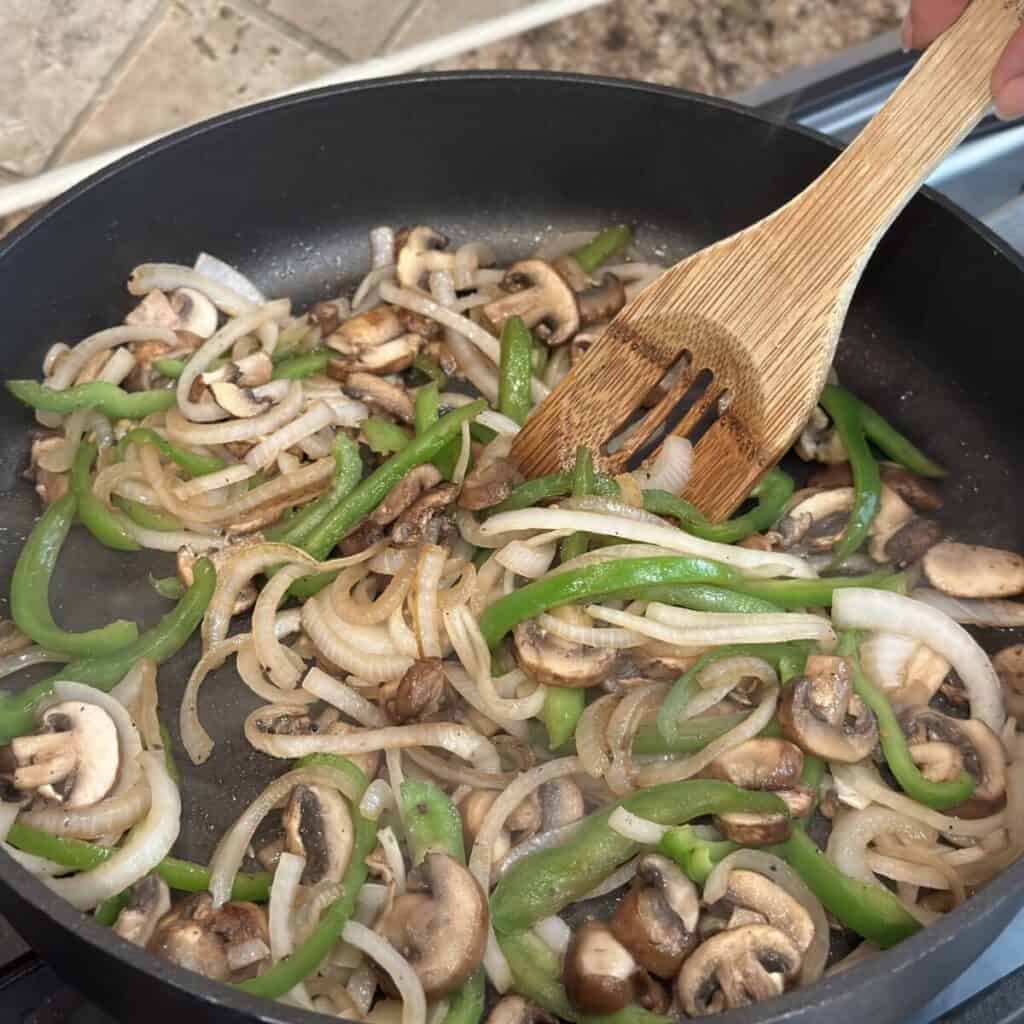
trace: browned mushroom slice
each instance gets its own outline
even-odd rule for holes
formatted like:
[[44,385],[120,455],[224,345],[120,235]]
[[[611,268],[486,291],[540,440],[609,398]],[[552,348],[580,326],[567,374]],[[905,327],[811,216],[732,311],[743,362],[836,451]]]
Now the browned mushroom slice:
[[685,1012],[691,1016],[706,1016],[764,1001],[781,994],[798,973],[801,965],[800,951],[785,933],[768,924],[752,924],[737,928],[725,930],[707,939],[685,961],[676,980],[676,994]]
[[615,649],[590,647],[557,637],[532,620],[518,624],[513,633],[516,659],[524,672],[541,684],[573,688],[593,686],[612,674],[619,653]]
[[373,407],[393,415],[401,421],[411,424],[413,420],[413,402],[404,388],[372,374],[361,372],[349,374],[344,383],[344,390],[351,397],[362,400]]
[[1006,786],[1005,753],[1001,740],[986,724],[974,719],[955,719],[930,708],[910,708],[900,715],[900,723],[906,737],[910,754],[927,779],[938,782],[953,781],[964,770],[975,778],[976,786],[971,799],[949,812],[963,818],[984,817],[997,811],[1004,804]]
[[445,695],[446,682],[441,659],[419,659],[404,673],[393,698],[387,701],[386,708],[390,716],[396,723],[405,724],[425,720],[439,712]]
[[22,476],[35,484],[35,491],[46,506],[65,496],[69,488],[69,474],[65,472],[57,472],[45,469],[40,463],[41,457],[45,463],[46,452],[53,452],[64,447],[66,441],[62,435],[49,432],[34,432],[30,451],[30,463]]
[[[845,463],[848,456],[838,432],[832,425],[828,416],[821,407],[817,406],[796,442],[795,451],[798,456],[805,461],[822,463],[831,466],[835,464]],[[848,485],[851,481],[847,480],[834,483],[819,483],[813,480],[809,486],[816,487],[820,486],[830,488]]]
[[542,260],[530,259],[517,262],[509,267],[501,286],[510,293],[483,306],[483,314],[499,331],[510,316],[519,316],[528,327],[536,329],[549,345],[556,346],[570,340],[580,326],[580,315],[576,297],[571,287],[551,265]]
[[355,355],[366,349],[380,346],[406,333],[403,323],[395,309],[387,305],[380,305],[350,318],[343,323],[326,338],[325,345],[347,355]]
[[545,832],[568,825],[583,818],[585,813],[584,798],[579,786],[570,778],[562,778],[549,781],[541,785],[536,792],[540,808],[541,819],[539,830]]
[[799,492],[792,498],[786,513],[777,526],[783,548],[811,551],[828,551],[835,545],[845,530],[854,498],[853,488],[837,488],[830,490],[811,492],[807,491]]
[[[881,463],[879,467],[882,483],[894,491],[909,505],[917,511],[928,512],[939,511],[945,502],[940,492],[933,482],[914,473],[902,466],[894,463]],[[848,462],[843,461],[811,474],[808,480],[808,487],[829,489],[843,487],[852,485],[852,473]]]
[[941,542],[944,532],[942,527],[937,521],[918,516],[915,516],[889,536],[880,549],[881,561],[894,563],[896,566],[903,567],[919,561],[933,547]]
[[743,869],[734,869],[729,873],[725,897],[734,907],[743,907],[761,916],[766,923],[784,932],[803,955],[813,941],[815,933],[814,923],[806,909],[783,889],[765,876],[757,872]]
[[431,271],[453,271],[455,263],[455,254],[442,251],[448,246],[448,237],[427,226],[420,225],[399,233],[396,237],[396,275],[399,282],[403,287],[420,287]]
[[218,381],[210,385],[210,389],[216,402],[220,407],[233,416],[240,418],[250,418],[261,414],[269,409],[272,403],[269,397],[258,397],[251,388],[242,388],[235,384],[224,381]]
[[788,814],[781,811],[777,813],[760,813],[734,812],[722,814],[715,818],[715,822],[727,838],[743,846],[758,847],[776,844],[785,840],[789,836],[791,825]]
[[428,1000],[436,1000],[457,988],[482,961],[489,920],[487,901],[477,882],[465,867],[446,854],[432,852],[409,874],[406,892],[398,895],[376,924],[376,930],[408,959],[421,982]]
[[609,921],[612,934],[628,949],[639,964],[652,974],[662,978],[671,978],[675,976],[685,958],[697,944],[696,928],[700,912],[699,899],[695,886],[671,860],[657,854],[647,854],[638,860],[633,885]]
[[490,1012],[486,1019],[485,1024],[556,1024],[556,1019],[535,1004],[528,1001],[517,995],[508,995],[499,1000]]
[[308,886],[323,881],[340,882],[351,858],[354,839],[352,819],[345,800],[334,790],[318,786],[299,785],[294,788],[282,816],[286,849],[291,853],[304,857],[306,862],[301,881]]
[[[457,803],[462,822],[463,836],[467,851],[471,849],[491,807],[499,795],[498,791],[492,790],[475,789],[467,792]],[[504,828],[492,846],[492,864],[498,864],[508,852],[511,844],[508,830]]]
[[229,902],[214,910],[210,893],[202,892],[186,898],[160,920],[147,946],[157,956],[214,980],[237,982],[255,976],[270,957],[268,928],[264,913],[259,906],[248,902]]
[[563,970],[563,980],[568,998],[575,1008],[585,1013],[602,1015],[614,1013],[631,1004],[636,996],[638,966],[631,953],[615,936],[605,923],[591,920],[575,930],[565,955]]
[[460,507],[473,511],[489,508],[505,499],[518,484],[522,483],[524,478],[515,465],[508,458],[496,457],[486,460],[482,460],[473,468],[464,481],[458,501]]
[[581,327],[609,320],[623,308],[626,302],[626,295],[624,287],[620,279],[612,273],[604,273],[596,285],[578,291],[577,298]]
[[348,368],[348,374],[362,371],[382,375],[398,373],[412,365],[422,343],[422,339],[418,334],[407,333],[376,347],[363,350],[356,361]]
[[784,740],[772,738],[755,738],[725,752],[714,759],[708,767],[707,773],[710,777],[729,782],[742,788],[762,790],[788,789],[798,784],[803,766],[803,752],[794,744]]
[[1024,557],[1013,552],[984,546],[945,542],[932,547],[922,562],[924,574],[930,585],[949,595],[967,598],[999,598],[1015,596],[1024,592]]
[[453,483],[444,483],[429,490],[423,494],[399,515],[391,530],[391,543],[397,547],[411,547],[416,546],[428,539],[428,532],[433,529],[440,513],[454,502],[459,493],[459,486]]
[[145,947],[150,940],[161,918],[170,911],[171,904],[168,886],[158,875],[148,874],[131,886],[129,901],[119,913],[112,929],[115,934],[136,945]]
[[807,661],[806,674],[793,681],[786,689],[778,716],[785,734],[805,751],[832,761],[851,763],[865,759],[874,748],[878,738],[876,721],[873,714],[853,692],[852,671],[847,659],[813,654]]
[[192,288],[179,288],[170,295],[170,304],[177,317],[177,322],[170,327],[176,331],[186,332],[204,340],[212,336],[216,331],[218,323],[218,313],[213,303],[206,295]]
[[271,382],[273,371],[273,363],[269,355],[264,351],[260,350],[236,361],[232,361],[217,369],[200,375],[204,383],[209,386],[219,382],[233,384],[243,388],[257,387]]
[[[916,518],[912,509],[895,491],[883,485],[879,507],[870,529],[868,550],[870,555],[876,562],[885,563],[889,558],[887,547],[899,533],[912,524]],[[921,538],[910,535],[903,540],[915,540],[920,544]]]
[[1008,715],[1019,717],[1024,716],[1024,644],[1014,644],[999,651],[992,659],[992,664],[1002,684],[1003,698]]
[[441,482],[442,476],[435,466],[429,463],[425,463],[408,472],[390,491],[371,516],[371,521],[378,526],[385,526],[393,522],[416,502],[420,496]]

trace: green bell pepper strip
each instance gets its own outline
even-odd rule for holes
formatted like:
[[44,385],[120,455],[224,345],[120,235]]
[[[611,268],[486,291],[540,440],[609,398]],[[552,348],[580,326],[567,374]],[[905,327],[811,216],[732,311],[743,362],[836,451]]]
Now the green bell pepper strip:
[[575,729],[585,707],[585,689],[547,686],[540,717],[546,730],[549,751],[556,751],[575,734]]
[[658,851],[673,860],[695,883],[703,885],[717,864],[727,856],[740,848],[739,844],[729,840],[713,841],[703,840],[696,836],[690,826],[683,826],[669,830],[664,834],[658,846]]
[[185,592],[186,588],[184,584],[175,576],[159,578],[150,573],[148,576],[148,581],[153,590],[161,596],[167,599],[176,601],[181,599]]
[[[176,379],[180,377],[186,365],[186,360],[174,358],[153,359],[152,366],[160,375],[170,379]],[[219,358],[210,363],[204,372],[212,372],[226,365],[230,361],[225,358]],[[281,340],[279,339],[277,351],[280,351]]]
[[777,580],[745,579],[731,587],[744,594],[771,602],[776,608],[791,609],[814,607],[830,607],[835,590],[851,587],[865,587],[905,594],[907,590],[907,580],[905,574],[882,571],[856,576],[823,577],[816,579],[799,579]]
[[97,452],[96,444],[84,442],[79,445],[70,473],[69,490],[76,497],[78,518],[99,542],[112,549],[124,551],[138,551],[140,546],[128,530],[120,512],[111,509],[92,492],[90,469]]
[[478,400],[448,413],[423,434],[410,442],[406,448],[386,461],[361,483],[344,499],[337,504],[307,539],[305,550],[319,560],[323,560],[343,537],[382,502],[393,487],[412,469],[430,460],[454,437],[460,432],[462,423],[471,420],[486,408],[486,402]]
[[344,756],[326,753],[313,753],[296,760],[293,765],[294,769],[323,766],[335,772],[343,774],[349,779],[354,791],[362,795],[369,783],[365,773],[353,762]]
[[841,388],[829,384],[822,393],[819,402],[832,419],[846,450],[851,470],[855,496],[846,529],[833,550],[832,566],[837,566],[858,549],[867,537],[881,502],[881,480],[879,468],[866,439],[858,401],[853,395]]
[[112,495],[112,501],[115,507],[125,514],[129,519],[143,528],[166,532],[171,532],[183,529],[183,525],[179,520],[160,509],[124,497],[120,495]]
[[116,921],[120,913],[129,903],[132,895],[128,889],[120,893],[110,897],[98,904],[93,912],[94,920],[104,927],[111,927]]
[[68,494],[49,506],[33,528],[19,555],[12,578],[10,594],[11,615],[18,628],[36,643],[47,649],[79,657],[113,652],[133,642],[138,637],[138,629],[134,621],[118,620],[96,629],[77,633],[66,631],[54,622],[49,603],[49,594],[52,576],[61,550],[74,519],[77,504],[75,495]]
[[482,967],[477,967],[467,979],[449,998],[449,1008],[441,1024],[478,1024],[483,1015],[485,1004],[486,977]]
[[532,335],[519,316],[511,316],[503,324],[500,340],[500,358],[498,380],[498,411],[521,426],[532,406],[530,391],[532,378],[531,362]]
[[216,586],[216,571],[210,559],[200,558],[195,562],[193,584],[174,608],[154,626],[128,645],[110,653],[76,660],[62,667],[57,673],[38,682],[17,693],[0,693],[0,746],[7,744],[12,738],[30,731],[33,726],[33,713],[38,701],[52,693],[54,682],[60,680],[81,682],[107,692],[117,684],[139,658],[151,658],[160,663],[174,655],[188,640],[199,624]]
[[292,953],[258,976],[238,984],[238,988],[254,995],[275,999],[285,994],[315,971],[337,942],[342,931],[354,912],[359,891],[366,880],[368,873],[366,859],[376,846],[377,824],[365,818],[352,807],[352,816],[355,834],[351,859],[342,879],[340,896],[322,915],[312,933],[294,949]]
[[672,1024],[673,1018],[652,1013],[637,1005],[630,1005],[608,1016],[594,1016],[581,1013],[570,1004],[560,978],[561,970],[558,958],[540,938],[528,931],[497,936],[498,942],[508,962],[512,974],[514,991],[558,1018],[580,1024]]
[[[488,514],[518,510],[534,506],[544,501],[567,496],[572,493],[573,481],[573,471],[567,471],[536,478],[525,482],[516,488],[501,502],[487,510]],[[619,497],[619,489],[613,478],[601,473],[594,474],[592,493],[605,497]]]
[[168,774],[176,785],[180,786],[181,779],[179,770],[173,756],[171,736],[165,722],[158,720],[158,726],[163,747],[164,753],[165,764]]
[[[781,610],[778,605],[766,600],[722,587],[703,584],[685,584],[681,585],[664,585],[639,588],[628,595],[629,599],[659,602],[696,611],[745,614],[776,613]],[[743,585],[737,582],[735,586]]]
[[418,864],[429,852],[443,852],[465,864],[465,853],[461,817],[451,800],[437,785],[426,781],[408,780],[400,785],[400,796],[407,839],[413,865]]
[[271,375],[273,380],[298,380],[324,372],[331,357],[331,353],[325,349],[317,349],[312,351],[288,357],[275,365]]
[[23,403],[41,411],[65,415],[80,409],[94,409],[110,419],[141,419],[153,413],[165,411],[176,404],[176,392],[166,389],[130,392],[108,382],[97,381],[76,385],[64,390],[54,390],[34,380],[12,380],[6,382],[6,386],[13,396]]
[[[572,474],[572,496],[583,497],[593,493],[594,485],[594,475],[593,457],[589,447],[579,446],[576,452],[575,464]],[[578,531],[562,540],[559,552],[560,562],[566,563],[586,552],[588,545],[588,534]]]
[[642,725],[638,730],[634,740],[632,751],[634,755],[663,755],[672,753],[687,754],[697,752],[741,723],[747,716],[746,711],[729,714],[719,715],[682,721],[677,724],[677,737],[670,743],[660,733],[654,724]]
[[491,918],[496,932],[505,934],[530,928],[540,919],[555,914],[590,891],[641,848],[640,844],[625,838],[609,827],[608,820],[613,810],[620,806],[635,814],[663,825],[675,826],[704,815],[734,812],[767,813],[789,813],[783,801],[770,793],[745,791],[728,783],[711,780],[689,780],[649,787],[589,815],[567,841],[555,847],[527,855],[511,866],[499,881],[491,896]]
[[163,456],[172,461],[192,477],[202,476],[224,469],[226,465],[223,460],[215,456],[196,453],[168,441],[152,428],[138,427],[127,432],[117,444],[116,453],[118,461],[124,460],[128,446],[133,444],[142,445],[147,443],[155,445]]
[[[420,436],[439,420],[440,412],[439,388],[436,382],[431,382],[417,391],[414,403],[414,424],[416,436]],[[461,439],[453,438],[431,461],[447,480],[451,480],[461,449]]]
[[726,584],[738,578],[738,573],[730,567],[701,558],[658,556],[647,558],[621,559],[569,570],[532,582],[495,602],[486,609],[479,621],[481,631],[489,646],[493,647],[517,624],[554,607],[583,600],[615,596],[641,587],[662,584],[708,582]]
[[703,539],[728,544],[737,542],[755,533],[768,529],[777,521],[795,488],[792,478],[778,468],[773,468],[752,488],[749,497],[757,502],[752,509],[732,519],[719,523],[711,523],[691,504],[673,494],[660,490],[643,490],[644,511],[677,519],[682,529]]
[[783,655],[807,652],[806,641],[787,643],[726,645],[706,653],[690,668],[678,678],[658,709],[656,721],[657,730],[667,743],[672,744],[677,741],[681,714],[690,700],[699,690],[698,678],[703,669],[715,661],[732,656],[749,656],[762,658],[776,667]]
[[629,227],[625,225],[614,225],[601,230],[587,243],[573,252],[573,257],[586,274],[590,274],[618,252],[630,245],[632,241],[632,235]]
[[[118,849],[100,846],[82,840],[57,836],[16,822],[8,833],[7,841],[19,850],[80,871],[90,870],[107,861]],[[202,865],[168,856],[157,867],[157,872],[172,889],[188,892],[200,892],[209,888],[209,870]],[[232,891],[232,898],[241,900],[264,901],[268,898],[271,875],[264,873],[250,874],[238,873]]]
[[924,777],[911,757],[905,737],[888,698],[863,672],[859,663],[857,637],[855,633],[846,633],[842,637],[836,651],[837,655],[847,658],[852,668],[854,691],[873,713],[877,721],[880,744],[889,769],[904,792],[915,801],[937,810],[947,810],[958,806],[968,800],[976,787],[976,781],[969,773],[961,771],[957,779],[946,782],[932,782]]
[[359,482],[363,468],[357,443],[342,432],[336,436],[333,446],[334,467],[331,483],[325,492],[288,518],[287,522],[278,524],[264,532],[267,539],[300,547],[338,504],[348,496]]
[[765,849],[787,861],[828,911],[847,927],[882,948],[888,948],[917,932],[922,926],[903,906],[894,894],[882,885],[857,881],[840,872],[801,828],[795,828],[785,843]]
[[421,355],[417,355],[412,364],[412,369],[417,371],[425,377],[427,381],[437,384],[440,389],[447,385],[447,376],[437,362],[427,356]]
[[360,430],[366,443],[375,454],[390,454],[404,450],[410,444],[411,438],[407,431],[388,421],[373,418],[369,418],[360,423]]
[[947,471],[931,459],[907,438],[898,431],[874,409],[858,398],[852,396],[856,402],[862,427],[869,440],[873,443],[887,456],[918,475],[930,478],[940,478],[947,476]]

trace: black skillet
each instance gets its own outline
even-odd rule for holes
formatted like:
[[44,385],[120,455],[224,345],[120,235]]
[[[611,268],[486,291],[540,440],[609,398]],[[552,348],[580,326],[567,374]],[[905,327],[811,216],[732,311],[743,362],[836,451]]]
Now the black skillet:
[[[1,244],[3,376],[37,377],[45,348],[118,322],[131,305],[122,285],[132,267],[147,260],[190,262],[201,248],[237,265],[272,295],[289,295],[301,304],[336,294],[365,268],[368,227],[429,222],[459,240],[482,237],[504,254],[523,254],[543,231],[631,222],[645,250],[669,261],[734,232],[779,206],[821,172],[836,151],[820,137],[766,120],[729,104],[658,87],[561,75],[485,73],[411,77],[341,87],[265,103],[199,125],[148,147],[61,197]],[[1023,264],[981,227],[932,194],[915,199],[878,250],[852,306],[839,359],[841,377],[952,468],[944,519],[953,535],[1024,550],[1023,483],[1015,478],[1024,359],[1018,336]],[[69,982],[125,1020],[301,1022],[318,1018],[244,995],[152,958],[76,912],[0,853],[0,911]],[[948,983],[994,939],[1019,907],[1024,864],[1018,864],[959,910],[895,949],[813,987],[730,1015],[729,1022],[899,1021]],[[281,766],[250,752],[241,737],[241,722],[256,701],[227,671],[207,684],[201,711],[218,745],[205,767],[193,770],[179,752],[185,803],[180,855],[205,860],[217,835]],[[117,556],[76,535],[62,562],[56,601],[61,619],[78,628],[125,614],[151,623],[164,608],[145,582],[146,571],[169,572],[169,556]],[[29,486],[20,480],[30,419],[12,400],[0,401],[1,566],[8,574],[37,509]],[[190,659],[183,656],[160,671],[161,707],[173,726]]]

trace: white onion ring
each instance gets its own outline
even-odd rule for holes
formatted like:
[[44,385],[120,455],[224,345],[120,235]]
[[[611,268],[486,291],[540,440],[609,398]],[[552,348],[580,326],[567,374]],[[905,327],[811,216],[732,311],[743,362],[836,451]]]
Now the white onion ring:
[[653,846],[659,843],[669,828],[629,812],[625,807],[619,806],[613,810],[607,822],[608,827],[624,838],[648,846]]
[[17,822],[60,836],[92,840],[103,836],[119,834],[136,823],[148,812],[150,805],[150,794],[148,785],[143,778],[129,789],[122,793],[82,808],[48,807],[22,811]]
[[426,544],[421,550],[411,590],[410,601],[414,632],[417,639],[420,658],[440,658],[442,654],[438,630],[438,591],[447,556],[446,550],[436,545]]
[[267,411],[252,417],[216,423],[203,423],[191,422],[175,409],[169,410],[166,420],[166,430],[169,439],[186,444],[225,444],[236,441],[243,441],[271,433],[292,420],[299,414],[303,400],[302,381],[292,381],[283,400]]
[[915,588],[909,596],[942,612],[959,623],[994,628],[1017,628],[1024,627],[1024,602],[1015,600],[993,599],[970,599],[953,597],[931,588]]
[[257,656],[274,684],[284,690],[294,689],[298,685],[305,667],[300,656],[279,642],[273,627],[278,607],[292,584],[310,571],[305,564],[282,566],[260,592],[253,611],[252,620],[252,636]]
[[389,975],[402,998],[402,1024],[426,1024],[426,1001],[422,986],[412,966],[383,937],[355,921],[348,921],[342,932],[342,939],[363,952]]
[[246,454],[245,461],[253,470],[264,468],[272,463],[280,453],[300,442],[335,422],[334,412],[331,407],[322,401],[315,401],[307,411],[283,427],[266,437]]
[[274,964],[291,954],[293,947],[293,937],[290,923],[299,890],[299,884],[306,865],[306,858],[286,851],[281,851],[274,872],[268,900],[268,919],[271,959]]
[[388,724],[388,719],[379,707],[359,694],[350,686],[332,677],[317,667],[313,667],[307,673],[302,682],[302,688],[352,718],[360,724],[367,727],[382,728]]
[[539,625],[551,634],[580,645],[604,649],[625,649],[643,645],[647,640],[631,630],[613,627],[607,628],[598,628],[571,623],[546,612],[540,614],[537,619]]
[[53,390],[64,390],[68,388],[91,358],[97,353],[120,345],[151,340],[162,342],[170,346],[178,345],[177,335],[167,327],[126,325],[105,329],[87,337],[74,346],[57,364],[52,375],[45,382],[45,386]]
[[[343,626],[330,609],[325,609],[324,594],[305,602],[302,607],[302,626],[314,644],[327,660],[350,673],[375,683],[398,679],[411,667],[414,658],[401,655],[373,655],[360,650],[350,643],[335,623]],[[396,614],[402,611],[398,608]]]

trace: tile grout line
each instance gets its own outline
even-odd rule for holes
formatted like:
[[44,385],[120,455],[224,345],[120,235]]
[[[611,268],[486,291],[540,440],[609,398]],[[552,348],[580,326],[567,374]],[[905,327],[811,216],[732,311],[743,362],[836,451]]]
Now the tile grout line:
[[269,27],[310,51],[336,64],[352,63],[353,58],[342,51],[325,43],[313,35],[254,0],[226,0],[254,20]]
[[427,0],[410,0],[403,14],[399,16],[395,23],[385,36],[376,51],[377,54],[385,53],[389,51],[402,28],[407,25],[417,12],[425,6]]
[[74,142],[103,102],[109,97],[121,75],[133,58],[156,30],[171,7],[171,0],[159,0],[151,13],[111,64],[88,102],[74,118],[68,128],[52,149],[44,162],[42,171],[52,170]]

